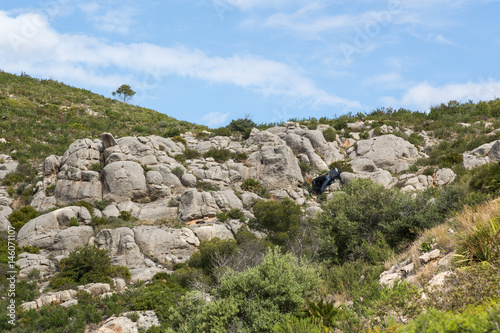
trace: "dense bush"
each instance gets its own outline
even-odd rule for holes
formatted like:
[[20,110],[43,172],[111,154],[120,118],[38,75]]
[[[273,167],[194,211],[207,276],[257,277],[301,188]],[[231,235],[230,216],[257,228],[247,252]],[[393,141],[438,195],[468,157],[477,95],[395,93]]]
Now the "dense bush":
[[490,194],[495,194],[500,193],[500,162],[495,163],[483,165],[473,170],[471,179],[469,185],[472,190],[479,191]]
[[51,278],[50,285],[56,289],[64,287],[71,284],[83,284],[100,282],[111,283],[110,274],[111,276],[111,264],[109,255],[107,250],[102,250],[92,246],[86,246],[76,250],[60,262],[61,268],[61,272],[58,273]]
[[238,132],[242,134],[243,138],[243,139],[247,139],[249,137],[251,130],[257,125],[248,117],[244,117],[246,118],[235,119],[237,120],[232,120],[228,126],[227,124],[227,128],[232,132]]
[[[432,190],[420,192],[415,195],[401,192],[394,188],[389,190],[368,180],[359,179],[352,181],[344,186],[342,190],[333,194],[333,198],[323,206],[323,212],[317,215],[316,221],[321,226],[322,243],[322,253],[325,259],[340,263],[361,258],[368,259],[375,253],[390,253],[386,249],[385,241],[394,249],[405,245],[416,237],[420,231],[442,222],[447,212],[455,207],[461,199],[460,192],[455,192],[452,187],[435,194],[437,198],[433,205],[430,200],[433,196]],[[376,261],[382,259],[378,254]],[[375,237],[379,231],[379,236]]]
[[24,224],[40,215],[40,213],[30,206],[25,206],[21,208],[12,212],[8,217],[9,222],[11,223],[14,228],[18,231],[21,229]]
[[276,248],[269,251],[260,265],[240,273],[229,271],[222,276],[220,285],[217,289],[218,298],[207,303],[200,294],[188,294],[181,299],[174,310],[172,325],[178,332],[218,332],[235,331],[268,332],[278,323],[296,312],[306,305],[306,300],[315,296],[321,281],[317,270],[310,266],[301,265],[294,256],[281,254],[279,250]]

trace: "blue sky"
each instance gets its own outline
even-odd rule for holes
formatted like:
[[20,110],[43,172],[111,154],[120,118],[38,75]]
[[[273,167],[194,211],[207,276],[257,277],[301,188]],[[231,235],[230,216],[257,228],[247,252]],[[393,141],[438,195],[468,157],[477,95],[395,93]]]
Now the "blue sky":
[[280,122],[292,118],[333,117],[347,113],[368,112],[379,107],[407,108],[411,110],[426,111],[433,105],[453,99],[464,102],[470,100],[489,100],[500,96],[500,25],[498,21],[500,0],[383,0],[338,1],[310,0],[196,0],[144,1],[112,0],[90,1],[58,0],[28,1],[19,0],[0,3],[0,69],[12,73],[26,72],[34,77],[52,79],[108,96],[122,84],[129,84],[137,93],[131,103],[154,109],[179,119],[215,127],[226,125],[231,120],[249,115],[256,123]]

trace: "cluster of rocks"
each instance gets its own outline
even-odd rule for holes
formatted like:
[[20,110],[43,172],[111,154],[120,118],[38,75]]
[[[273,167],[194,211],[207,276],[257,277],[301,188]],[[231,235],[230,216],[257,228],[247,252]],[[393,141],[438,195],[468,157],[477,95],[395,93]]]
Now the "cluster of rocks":
[[[436,244],[432,244],[431,250],[422,253],[418,256],[413,256],[406,259],[391,266],[390,269],[381,273],[379,279],[379,283],[384,286],[392,287],[396,281],[406,281],[406,282],[424,286],[427,291],[444,286],[447,276],[454,274],[452,270],[452,260],[454,252],[441,251]],[[435,274],[430,279],[423,277],[423,275]]]
[[464,168],[470,170],[485,164],[496,162],[500,161],[500,140],[496,140],[496,141],[484,144],[472,150],[473,151],[463,153],[463,164]]
[[73,289],[56,292],[51,292],[43,294],[38,298],[34,301],[22,303],[21,307],[25,310],[38,309],[46,305],[61,305],[62,307],[69,308],[70,306],[78,304],[78,300],[76,298],[78,291],[81,291],[87,292],[93,296],[99,296],[103,297],[111,294],[111,286],[106,283],[92,283],[86,285],[78,286],[78,290],[73,290]]

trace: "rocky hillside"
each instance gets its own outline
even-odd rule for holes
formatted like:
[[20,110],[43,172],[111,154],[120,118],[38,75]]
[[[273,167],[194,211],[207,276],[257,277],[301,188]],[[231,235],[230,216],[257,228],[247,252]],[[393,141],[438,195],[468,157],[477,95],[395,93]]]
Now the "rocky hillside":
[[[371,263],[363,269],[373,271],[392,256],[388,270],[372,279],[378,284],[392,286],[401,279],[418,285],[424,268],[443,271],[439,278],[449,275],[455,249],[434,241],[417,239],[419,250],[407,251],[411,246],[405,242],[415,240],[426,227],[442,223],[458,204],[475,204],[495,197],[500,191],[499,173],[495,169],[500,163],[500,123],[495,114],[497,100],[485,105],[450,104],[437,107],[428,115],[406,111],[376,110],[371,114],[319,120],[296,121],[253,127],[246,135],[219,130],[191,130],[168,137],[159,133],[132,136],[107,130],[100,135],[75,139],[63,153],[47,156],[43,161],[31,156],[36,172],[32,178],[14,178],[26,162],[11,144],[24,136],[3,138],[3,153],[0,157],[0,178],[5,181],[0,190],[0,231],[16,230],[18,278],[35,280],[38,291],[27,297],[18,309],[44,311],[59,303],[66,310],[85,300],[80,291],[96,297],[131,297],[125,290],[158,287],[154,276],[179,276],[200,268],[194,261],[201,260],[212,244],[223,241],[243,249],[240,230],[250,230],[254,245],[264,240],[294,254],[312,253],[310,260],[316,260],[316,252],[332,264],[324,269],[333,272],[359,259]],[[360,183],[367,190],[383,196],[380,188],[399,202],[424,199],[424,206],[389,214],[399,223],[402,216],[409,216],[411,223],[394,231],[385,219],[371,227],[360,226],[360,238],[347,240],[345,258],[338,249],[336,256],[327,256],[329,249],[321,248],[328,231],[338,247],[345,238],[339,238],[347,229],[332,229],[326,219],[337,214],[333,207],[341,198],[340,193],[358,178],[371,180],[377,187]],[[106,332],[149,330],[161,325],[177,328],[174,315],[158,318],[156,304],[114,311],[115,316],[103,315],[103,320],[86,320],[87,331]],[[114,279],[106,283],[72,277],[62,282],[58,280],[74,253],[94,247],[108,252],[111,265],[130,273],[110,275]],[[341,181],[332,185],[319,197],[312,197],[308,191],[313,178],[335,167],[341,170]],[[272,208],[261,202],[289,205],[287,227],[265,224],[263,212]],[[9,104],[9,118],[21,120],[15,105],[36,102],[4,93],[3,105]],[[343,303],[360,317],[356,299],[342,299],[335,290],[321,299]],[[241,271],[265,264],[255,248],[244,253],[257,253],[253,263],[246,261]],[[439,217],[410,219],[435,208]],[[216,284],[219,291],[205,294],[206,299],[221,297],[224,285]],[[359,210],[372,210],[369,200],[360,198]],[[318,235],[308,239],[309,226],[320,225]],[[373,327],[369,314],[364,314],[361,328]],[[239,315],[246,330],[255,324],[243,314]],[[63,289],[64,283],[90,281],[68,289]],[[461,186],[462,192],[445,191],[448,186]],[[290,228],[295,212],[297,208],[297,229]],[[213,269],[203,273],[219,281]],[[324,320],[321,325],[340,328],[341,324],[329,325]],[[141,287],[141,281],[150,281],[150,287]],[[404,323],[406,316],[391,316]],[[376,248],[378,259],[371,259]],[[271,219],[279,220],[278,212]],[[382,200],[381,205],[393,205]],[[237,270],[234,262],[228,266]]]

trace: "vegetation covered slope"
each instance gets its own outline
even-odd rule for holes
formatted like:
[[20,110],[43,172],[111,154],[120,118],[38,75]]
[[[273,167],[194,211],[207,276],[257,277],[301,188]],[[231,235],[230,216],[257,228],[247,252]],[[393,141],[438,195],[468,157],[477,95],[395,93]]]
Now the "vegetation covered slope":
[[[500,193],[500,175],[497,164],[486,165],[473,171],[465,170],[461,164],[461,153],[499,138],[491,129],[500,127],[500,100],[477,103],[452,102],[434,107],[429,114],[405,110],[380,109],[367,114],[347,115],[335,118],[296,120],[311,129],[325,123],[332,127],[325,133],[326,140],[335,140],[336,134],[348,139],[350,135],[348,123],[371,121],[375,131],[382,132],[385,125],[412,130],[396,133],[420,147],[429,156],[418,161],[416,167],[451,167],[458,176],[455,184],[442,189],[432,188],[413,195],[395,188],[388,190],[367,180],[353,181],[322,204],[323,212],[310,219],[296,203],[287,200],[256,203],[253,210],[255,217],[249,224],[267,235],[260,240],[245,228],[240,229],[235,240],[212,239],[201,243],[198,251],[187,263],[176,265],[174,274],[158,274],[152,283],[130,285],[127,291],[102,299],[82,292],[77,295],[79,303],[67,309],[52,304],[37,310],[22,311],[20,303],[38,298],[41,278],[35,273],[17,282],[17,327],[8,326],[5,313],[1,312],[0,329],[18,332],[84,332],[112,316],[129,311],[155,310],[162,327],[151,328],[148,332],[360,332],[477,332],[494,331],[500,323],[500,248],[498,197]],[[151,111],[121,103],[52,81],[43,81],[2,73],[2,133],[8,143],[1,144],[0,151],[6,153],[16,150],[12,156],[22,162],[17,175],[23,177],[31,170],[27,165],[39,161],[50,154],[61,154],[74,139],[86,137],[94,138],[109,130],[118,136],[155,134],[169,136],[197,127]],[[457,252],[457,260],[451,263],[456,275],[448,281],[448,289],[433,293],[425,292],[424,287],[435,271],[422,274],[415,285],[402,281],[390,288],[379,285],[379,276],[391,263],[428,249],[435,243],[440,251]],[[62,262],[64,274],[54,275],[49,288],[62,288],[69,272],[84,270],[80,276],[93,276],[97,270],[106,280],[114,276],[107,261],[98,262],[86,271],[79,254],[98,250],[87,248],[74,253],[74,260]],[[246,119],[215,130],[219,135],[248,134],[254,123]],[[426,147],[419,133],[434,138],[437,145]],[[21,181],[30,184],[34,180],[9,177],[4,182],[13,185]],[[30,193],[30,188],[18,187],[16,193]],[[85,283],[90,281],[78,277],[69,282]],[[6,298],[1,301],[1,311],[6,310]],[[260,129],[276,124],[261,124]],[[22,249],[34,253],[38,249]]]
[[70,144],[80,138],[99,138],[102,133],[112,131],[116,137],[128,136],[157,135],[170,137],[189,130],[201,129],[202,127],[183,121],[179,121],[162,113],[101,96],[84,89],[71,87],[53,80],[43,80],[32,78],[26,75],[18,76],[0,71],[0,108],[1,112],[0,127],[0,137],[5,139],[7,143],[0,143],[0,152],[9,153],[14,150],[13,158],[17,160],[35,159],[42,160],[51,154],[62,155]]

